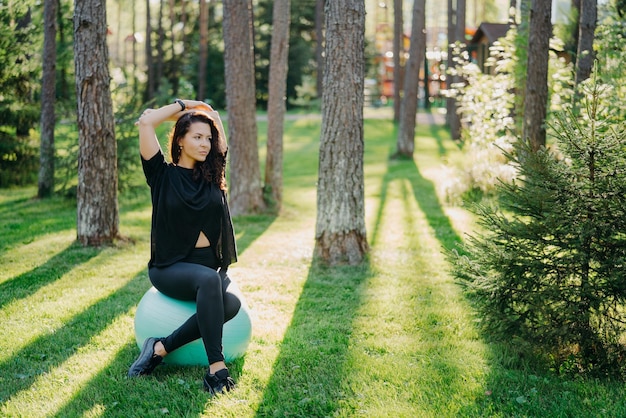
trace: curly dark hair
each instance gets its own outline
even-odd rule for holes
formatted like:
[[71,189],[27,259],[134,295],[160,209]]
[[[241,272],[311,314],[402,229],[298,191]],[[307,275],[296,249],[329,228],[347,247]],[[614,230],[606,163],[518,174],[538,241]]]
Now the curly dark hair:
[[192,124],[197,122],[206,123],[210,126],[211,134],[211,148],[205,162],[196,163],[193,173],[193,177],[196,181],[201,178],[208,183],[213,183],[219,186],[222,191],[227,189],[225,174],[226,159],[228,148],[225,140],[222,136],[217,128],[215,121],[202,111],[188,112],[179,118],[170,133],[169,138],[170,155],[173,163],[177,164],[180,158],[181,152],[179,145],[179,140],[183,138],[189,130]]

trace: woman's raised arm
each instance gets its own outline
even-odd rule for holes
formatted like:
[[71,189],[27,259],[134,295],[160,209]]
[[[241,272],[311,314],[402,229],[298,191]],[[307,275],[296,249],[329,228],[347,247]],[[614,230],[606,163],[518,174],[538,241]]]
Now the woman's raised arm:
[[146,160],[152,158],[160,149],[160,145],[156,136],[156,127],[165,121],[174,121],[187,112],[192,109],[197,110],[199,109],[209,111],[213,111],[211,107],[202,101],[190,100],[177,100],[175,103],[169,104],[157,109],[146,109],[139,118],[136,124],[139,128],[139,147],[141,156]]

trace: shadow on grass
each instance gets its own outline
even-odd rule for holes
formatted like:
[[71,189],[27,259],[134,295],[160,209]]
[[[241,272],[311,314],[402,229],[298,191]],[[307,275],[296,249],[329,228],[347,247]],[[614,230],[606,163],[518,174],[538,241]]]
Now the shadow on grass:
[[[128,380],[126,376],[128,369],[138,352],[134,337],[117,355],[108,367],[104,368],[87,383],[56,415],[60,417],[71,416],[80,416],[99,406],[114,411],[117,407],[121,417],[131,411],[134,416],[149,416],[167,414],[174,416],[197,416],[202,413],[210,396],[202,389],[202,377],[206,371],[202,366],[166,366],[158,368],[152,377]],[[147,272],[142,272],[124,287],[108,298],[106,304],[114,307],[104,306],[102,302],[91,307],[71,322],[77,326],[91,316],[90,312],[101,311],[108,313],[101,323],[91,330],[88,335],[94,335],[101,330],[116,317],[125,313],[139,302],[149,284]],[[235,227],[243,237],[237,242],[240,255],[275,221],[275,216],[263,215],[254,216],[239,216],[234,219]],[[229,367],[232,375],[236,378],[242,371],[246,357],[235,360]],[[58,340],[63,341],[65,331],[62,329]],[[0,374],[5,372],[0,364]]]
[[112,359],[110,364],[92,377],[54,416],[58,418],[88,416],[99,409],[106,412],[101,416],[136,417],[163,416],[182,417],[201,416],[211,398],[209,394],[203,390],[202,379],[206,370],[199,366],[159,366],[152,375],[132,379],[127,377],[128,367],[138,353],[135,344],[128,344]]
[[79,348],[87,344],[93,336],[101,332],[119,316],[125,314],[131,307],[137,303],[137,297],[145,288],[145,274],[140,274],[106,298],[100,300],[69,320],[63,325],[49,334],[40,336],[12,356],[0,362],[0,375],[6,379],[0,390],[0,399],[6,401],[13,395],[30,387],[37,378],[60,366],[69,358],[74,355]]
[[62,251],[58,253],[46,262],[29,271],[19,275],[9,280],[0,283],[0,309],[4,306],[16,300],[28,297],[43,287],[61,278],[76,266],[87,262],[100,253],[102,249],[85,247],[75,242]]
[[237,236],[237,246],[238,254],[240,255],[257,239],[269,228],[276,219],[276,215],[264,214],[259,215],[240,215],[233,218],[234,229]]
[[411,184],[414,197],[420,208],[425,215],[428,222],[445,251],[449,251],[457,247],[462,241],[460,237],[452,225],[448,217],[444,212],[436,192],[433,182],[423,177],[413,159],[406,162],[406,175]]
[[[256,416],[260,417],[273,416],[293,416],[312,417],[333,416],[342,397],[342,375],[334,372],[328,372],[328,368],[341,369],[349,354],[349,344],[354,318],[361,303],[362,286],[372,274],[368,264],[360,266],[324,267],[313,264],[280,347],[280,353],[273,367],[273,373],[267,385]],[[302,395],[296,398],[293,393],[298,393]]]
[[[431,383],[418,386],[422,392],[408,395],[421,405],[426,398],[429,402],[418,407],[421,412],[430,411],[427,416],[440,416],[442,410],[456,408],[445,395],[460,392],[465,385],[463,359],[467,357],[463,343],[459,341],[457,333],[460,325],[456,323],[455,313],[451,312],[448,306],[442,305],[442,301],[447,299],[446,284],[433,277],[441,277],[438,271],[429,271],[438,267],[428,258],[432,252],[415,232],[420,229],[418,218],[414,212],[416,203],[433,234],[439,242],[443,253],[457,247],[461,240],[444,211],[437,195],[433,182],[423,177],[413,159],[390,159],[381,186],[378,210],[375,217],[371,240],[373,251],[379,246],[385,252],[382,234],[389,233],[382,231],[387,204],[391,204],[390,188],[394,182],[393,200],[399,194],[402,204],[401,216],[393,221],[402,224],[397,231],[405,235],[404,257],[412,257],[414,265],[424,266],[423,270],[416,272],[405,279],[389,278],[390,287],[394,280],[401,280],[395,286],[403,286],[399,291],[404,296],[396,302],[411,301],[405,307],[405,315],[395,322],[405,323],[411,339],[419,342],[420,349],[410,355],[414,358],[413,374],[429,379]],[[445,157],[445,148],[441,144],[439,148],[440,157]],[[388,275],[393,275],[394,266],[390,266]],[[438,143],[443,144],[441,138],[434,138]]]
[[[26,244],[34,241],[42,235],[76,228],[76,203],[69,200],[57,197],[45,200],[35,199],[30,196],[14,198],[0,204],[0,235],[2,239],[0,243],[0,254],[15,244]],[[24,196],[24,192],[19,194]]]
[[[203,367],[196,366],[188,367],[167,366],[157,369],[153,377],[130,379],[126,377],[129,366],[137,355],[138,350],[133,338],[109,363],[80,388],[54,416],[62,417],[73,416],[83,416],[96,408],[103,408],[115,416],[160,416],[166,411],[174,416],[199,416],[205,408],[209,395],[203,391],[201,379],[205,371]],[[0,362],[0,374],[4,383],[0,389],[0,400],[7,403],[12,397],[32,386],[37,379],[43,378],[89,344],[93,337],[101,333],[121,316],[126,315],[138,302],[146,287],[148,280],[146,271],[134,277],[122,287],[78,314],[53,333],[39,337],[14,355]],[[241,373],[244,360],[237,360],[231,368],[235,375]]]
[[[444,145],[444,138],[449,138],[449,134],[447,128],[443,125],[437,124],[433,115],[429,112],[426,117],[428,121],[430,136],[436,141],[438,148],[438,153],[440,157],[445,157],[448,151],[446,149]],[[445,132],[445,135],[442,134]]]
[[371,244],[375,245],[378,237],[380,225],[388,195],[388,187],[391,181],[405,179],[410,183],[412,192],[415,199],[442,246],[445,252],[458,247],[462,241],[444,212],[436,192],[434,184],[429,180],[423,177],[413,159],[392,159],[389,164],[388,170],[383,178],[380,195],[380,202],[376,216],[374,229],[371,235]]

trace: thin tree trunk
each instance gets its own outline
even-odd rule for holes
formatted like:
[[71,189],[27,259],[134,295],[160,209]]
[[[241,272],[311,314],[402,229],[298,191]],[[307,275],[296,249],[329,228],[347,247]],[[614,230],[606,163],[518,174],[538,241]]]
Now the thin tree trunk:
[[158,41],[156,46],[157,50],[156,63],[156,74],[155,78],[156,88],[157,92],[159,90],[163,80],[164,74],[164,60],[165,56],[164,51],[164,43],[165,37],[163,25],[163,18],[164,0],[159,0],[158,24],[157,31]]
[[119,219],[117,201],[117,165],[115,132],[113,110],[110,89],[109,58],[106,40],[106,9],[104,0],[75,0],[74,31],[74,48],[77,102],[77,116],[79,141],[77,203],[77,239],[84,245],[97,246],[111,242],[119,235]]
[[153,99],[155,95],[156,89],[153,54],[152,47],[152,28],[151,9],[150,4],[151,0],[146,0],[146,46],[145,53],[146,57],[147,79],[147,87],[145,101],[149,101]]
[[579,84],[590,76],[595,56],[593,49],[594,36],[597,23],[597,0],[582,0],[581,4],[579,22],[579,31],[577,53],[576,70],[575,85]]
[[[454,28],[455,32],[454,38],[456,42],[460,42],[462,46],[462,50],[465,50],[465,45],[466,41],[465,37],[466,23],[466,0],[457,0],[456,3],[455,20],[455,24]],[[452,105],[452,113],[450,121],[450,127],[451,137],[456,140],[461,139],[461,121],[457,109],[456,101],[454,98]],[[451,78],[454,85],[462,82],[461,78],[457,75],[453,75]]]
[[265,197],[267,205],[279,212],[282,202],[283,129],[285,112],[286,90],[286,81],[288,69],[289,36],[290,16],[290,0],[275,0],[273,6],[273,23],[270,58],[268,114],[267,150],[265,172]]
[[[450,73],[450,69],[454,67],[453,59],[455,39],[455,13],[454,0],[447,0],[447,7],[448,11],[447,16],[447,33],[448,43],[447,54],[446,89],[450,93],[452,89],[452,76]],[[446,102],[446,122],[450,127],[452,124],[452,118],[456,116],[456,106],[454,97],[448,95]]]
[[319,176],[317,194],[317,213],[315,254],[325,262],[332,265],[346,263],[353,265],[362,262],[368,249],[364,218],[364,188],[363,155],[364,150],[363,121],[365,60],[364,55],[365,5],[363,0],[333,0],[326,3],[326,39],[324,77],[324,90],[322,104],[322,124],[320,141]]
[[198,67],[198,81],[197,100],[203,100],[206,96],[206,69],[208,53],[208,9],[207,0],[199,0],[200,18],[199,22],[200,28],[199,56]]
[[466,43],[465,35],[466,29],[466,0],[457,0],[456,10],[455,14],[456,18],[455,23],[455,41],[461,42],[462,44]]
[[230,141],[229,153],[230,163],[230,207],[233,215],[259,212],[265,209],[262,193],[257,139],[255,82],[252,17],[252,0],[224,0],[223,5],[224,9],[223,28],[225,48],[225,74],[228,117],[228,126]]
[[177,34],[175,32],[175,28],[178,21],[176,14],[176,0],[169,0],[168,4],[169,14],[170,38],[170,59],[168,67],[169,68],[169,72],[168,76],[171,81],[173,95],[178,96],[180,81],[179,60],[176,53]]
[[404,97],[402,101],[400,122],[397,141],[397,155],[412,158],[415,145],[414,140],[416,124],[416,119],[418,103],[419,81],[419,70],[421,65],[424,61],[426,44],[425,31],[425,0],[415,0],[412,13],[412,27],[409,52],[409,57],[405,70],[404,93]]
[[38,197],[43,198],[50,197],[54,190],[54,151],[55,107],[56,39],[56,21],[58,6],[58,0],[46,0],[44,3],[44,40],[42,66],[41,109],[41,134],[40,157],[40,166],[38,182]]
[[324,48],[324,8],[325,0],[316,0],[315,21],[316,45],[316,58],[317,70],[316,83],[317,97],[321,98],[323,94],[323,80],[324,58],[323,54]]
[[399,122],[402,97],[403,81],[404,74],[403,67],[404,44],[403,15],[403,0],[394,0],[394,28],[393,51],[393,59],[394,67],[393,71],[394,87],[394,122]]
[[551,3],[544,0],[533,0],[531,6],[529,30],[528,51],[526,92],[524,106],[523,139],[530,144],[533,151],[537,151],[546,144],[546,133],[545,120],[547,112],[548,88],[547,82],[548,78],[549,42],[552,33],[551,18]]

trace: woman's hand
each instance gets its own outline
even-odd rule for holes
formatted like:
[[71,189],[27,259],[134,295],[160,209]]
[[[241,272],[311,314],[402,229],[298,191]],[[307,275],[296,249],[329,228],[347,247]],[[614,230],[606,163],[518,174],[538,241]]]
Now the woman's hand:
[[197,111],[201,111],[205,113],[212,119],[218,123],[218,129],[223,131],[223,127],[221,125],[221,121],[219,113],[210,105],[206,103],[201,101],[191,100],[182,100],[185,105],[185,110],[180,112],[175,116],[173,120],[177,119],[184,114]]
[[212,107],[206,103],[202,101],[192,100],[182,100],[185,105],[186,109],[204,110],[209,111],[213,111]]

